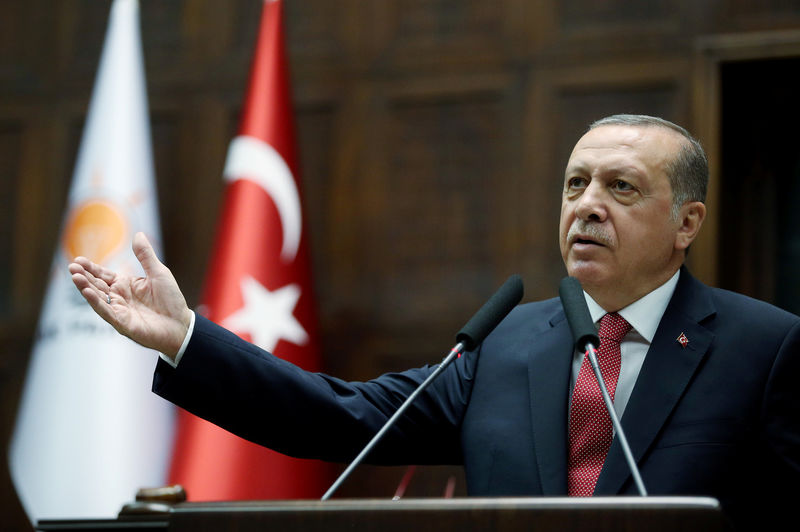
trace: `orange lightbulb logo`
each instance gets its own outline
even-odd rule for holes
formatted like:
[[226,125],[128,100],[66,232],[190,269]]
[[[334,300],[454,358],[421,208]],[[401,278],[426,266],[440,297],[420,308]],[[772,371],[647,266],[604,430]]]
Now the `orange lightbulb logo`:
[[97,200],[91,200],[76,207],[71,213],[65,229],[63,245],[69,260],[79,255],[83,256],[98,264],[103,264],[123,246],[127,229],[126,220],[116,207],[108,202]]

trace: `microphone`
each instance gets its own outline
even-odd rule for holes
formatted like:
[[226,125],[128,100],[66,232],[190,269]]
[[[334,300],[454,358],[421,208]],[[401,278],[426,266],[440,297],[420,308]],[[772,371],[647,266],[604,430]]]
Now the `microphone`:
[[459,332],[456,337],[457,343],[450,351],[438,366],[410,395],[336,480],[322,497],[322,501],[327,500],[369,453],[396,421],[422,392],[442,373],[447,366],[465,351],[471,350],[481,343],[485,338],[520,301],[523,294],[523,284],[520,276],[515,274],[509,277],[506,281],[475,314]]
[[559,288],[559,294],[575,343],[575,349],[581,352],[585,352],[588,345],[599,346],[600,341],[589,311],[580,282],[575,277],[564,277],[560,283]]
[[635,482],[640,495],[645,497],[647,493],[620,422],[609,395],[597,361],[595,344],[599,346],[600,342],[596,331],[579,281],[573,277],[564,277],[560,283],[559,288],[559,294],[575,343],[575,349],[582,351],[588,356],[601,392],[607,410],[611,418],[613,425],[622,447],[624,455]]
[[520,276],[516,274],[509,277],[506,281],[463,327],[456,335],[457,342],[462,343],[465,351],[469,351],[475,348],[502,320],[521,299],[523,294],[523,283]]

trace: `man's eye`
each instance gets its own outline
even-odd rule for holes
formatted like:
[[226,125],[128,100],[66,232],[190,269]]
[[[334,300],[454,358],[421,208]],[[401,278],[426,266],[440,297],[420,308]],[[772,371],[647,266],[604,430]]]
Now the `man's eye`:
[[587,182],[585,178],[579,177],[574,177],[567,180],[567,187],[570,189],[581,189],[587,187]]
[[630,183],[620,180],[616,180],[611,186],[616,190],[622,192],[632,191],[634,188]]

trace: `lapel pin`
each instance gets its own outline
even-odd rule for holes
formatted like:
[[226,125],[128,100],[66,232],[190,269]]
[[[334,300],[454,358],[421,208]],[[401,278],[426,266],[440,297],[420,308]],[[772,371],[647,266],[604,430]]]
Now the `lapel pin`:
[[682,331],[681,333],[676,340],[682,347],[682,348],[686,348],[689,342],[688,338],[686,336]]

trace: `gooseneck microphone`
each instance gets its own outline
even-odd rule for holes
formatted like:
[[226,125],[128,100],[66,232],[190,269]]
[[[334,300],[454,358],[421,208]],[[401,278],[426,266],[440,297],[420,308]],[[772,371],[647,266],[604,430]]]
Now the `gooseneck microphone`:
[[595,345],[599,346],[600,341],[589,311],[580,282],[575,277],[565,277],[559,284],[559,294],[574,340],[575,349],[585,353],[589,358],[607,410],[611,418],[616,434],[620,441],[624,455],[639,492],[640,496],[646,496],[647,493],[631,451],[626,437],[609,395],[597,361]]
[[464,352],[473,349],[482,342],[485,338],[520,301],[523,294],[523,284],[519,275],[512,275],[506,281],[477,312],[458,333],[456,337],[457,343],[450,351],[438,366],[410,395],[336,480],[322,497],[322,501],[327,500],[369,453],[396,421],[422,392],[428,387],[449,364]]
[[456,340],[463,345],[463,350],[469,351],[478,346],[485,338],[519,302],[523,295],[523,283],[520,276],[515,274],[509,277],[506,281],[473,316],[456,335]]
[[575,277],[566,277],[561,280],[559,287],[559,294],[565,314],[573,336],[575,348],[581,352],[585,352],[588,346],[599,346],[600,340],[590,314],[580,282]]

